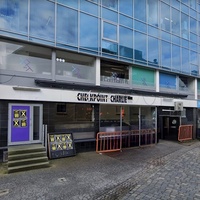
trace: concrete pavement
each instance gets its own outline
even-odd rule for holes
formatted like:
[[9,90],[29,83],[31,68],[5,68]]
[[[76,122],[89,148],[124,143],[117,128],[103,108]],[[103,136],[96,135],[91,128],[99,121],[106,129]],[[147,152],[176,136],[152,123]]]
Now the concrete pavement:
[[200,141],[194,141],[181,144],[176,142],[160,141],[158,145],[138,148],[125,149],[123,152],[118,152],[103,154],[98,154],[94,152],[80,153],[75,156],[61,159],[51,160],[51,167],[49,168],[11,174],[0,174],[0,199],[5,200],[55,200],[63,199],[66,200],[84,200],[91,199],[106,200],[153,199],[200,199]]

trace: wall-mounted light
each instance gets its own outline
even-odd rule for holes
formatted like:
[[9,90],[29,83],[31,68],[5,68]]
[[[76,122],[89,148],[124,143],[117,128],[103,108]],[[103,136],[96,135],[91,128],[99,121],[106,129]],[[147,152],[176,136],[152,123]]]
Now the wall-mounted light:
[[56,58],[56,61],[61,62],[63,62],[64,64],[65,60],[65,59],[60,58]]
[[40,88],[34,88],[28,87],[18,86],[14,86],[13,88],[14,90],[27,91],[36,91],[34,92],[40,91]]

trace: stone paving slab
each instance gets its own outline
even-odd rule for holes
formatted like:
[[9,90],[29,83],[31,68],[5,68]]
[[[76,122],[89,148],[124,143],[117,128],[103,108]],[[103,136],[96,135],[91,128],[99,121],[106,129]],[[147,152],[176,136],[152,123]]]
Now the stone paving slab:
[[199,152],[200,141],[194,141],[182,144],[176,142],[160,141],[158,145],[138,148],[127,149],[122,152],[109,153],[105,154],[98,154],[94,152],[80,153],[75,156],[61,159],[51,160],[51,168],[36,170],[11,174],[0,174],[0,199],[5,200],[26,200],[30,199],[43,200],[57,200],[61,199],[68,200],[107,199],[112,200],[121,199],[119,200],[140,199],[183,199],[186,197],[191,196],[196,199],[200,198],[199,183],[200,174],[199,167],[200,165]]

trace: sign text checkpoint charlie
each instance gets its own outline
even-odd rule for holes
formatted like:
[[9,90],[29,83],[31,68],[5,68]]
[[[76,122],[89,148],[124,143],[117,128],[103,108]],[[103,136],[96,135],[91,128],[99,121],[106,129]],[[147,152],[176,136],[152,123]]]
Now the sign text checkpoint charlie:
[[85,101],[96,102],[109,102],[109,101],[113,103],[127,103],[128,97],[129,96],[117,95],[110,95],[110,98],[109,95],[96,93],[78,93],[77,96],[77,100],[79,101],[83,101],[87,102]]

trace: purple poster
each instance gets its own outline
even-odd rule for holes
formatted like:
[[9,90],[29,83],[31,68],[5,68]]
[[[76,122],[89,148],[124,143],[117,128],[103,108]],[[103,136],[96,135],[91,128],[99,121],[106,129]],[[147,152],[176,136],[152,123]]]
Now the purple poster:
[[29,141],[29,129],[30,111],[30,106],[23,106],[13,105],[11,109],[11,142],[18,142]]

